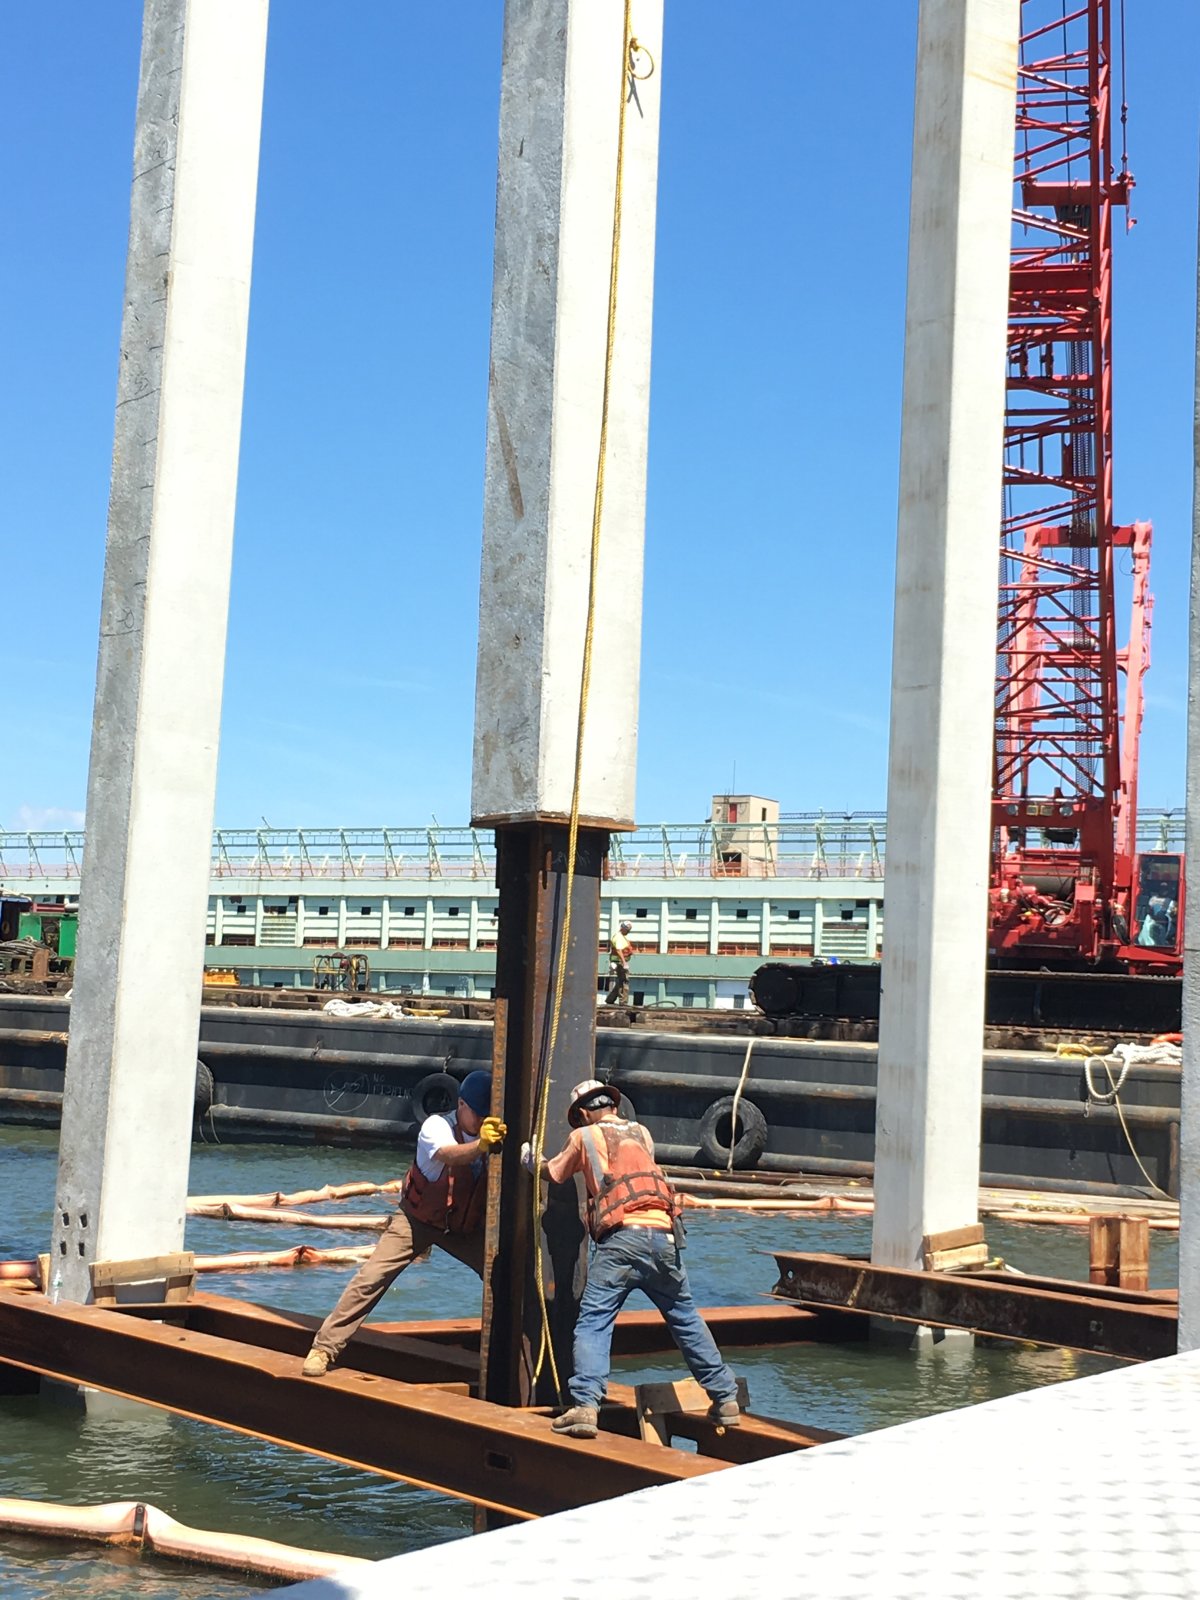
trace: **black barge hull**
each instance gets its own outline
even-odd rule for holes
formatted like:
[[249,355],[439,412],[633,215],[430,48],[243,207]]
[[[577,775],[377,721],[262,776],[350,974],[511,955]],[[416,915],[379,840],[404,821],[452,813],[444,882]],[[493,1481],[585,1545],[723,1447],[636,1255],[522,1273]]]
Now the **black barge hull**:
[[[491,1060],[491,1024],[487,1020],[415,1017],[392,1021],[336,1019],[311,1011],[207,1005],[202,1010],[198,1055],[212,1076],[211,1100],[206,1083],[197,1137],[212,1131],[222,1140],[348,1144],[409,1144],[422,1115],[452,1099],[453,1081]],[[741,1104],[758,1137],[738,1139],[734,1166],[767,1172],[869,1177],[873,1155],[877,1050],[875,1044],[799,1038],[678,1033],[600,1026],[597,1037],[595,1075],[618,1086],[652,1133],[663,1161],[705,1169],[726,1166],[730,1130],[728,1104],[745,1072]],[[1175,1068],[1151,1066],[1131,1069],[1120,1092],[1127,1134],[1114,1108],[1090,1100],[1082,1061],[1026,1050],[984,1052],[982,1183],[1066,1191],[1149,1192],[1129,1142],[1157,1187],[1174,1197],[1178,1192],[1180,1074]],[[63,1084],[69,1003],[57,998],[0,996],[0,1122],[57,1125]],[[586,1065],[563,1068],[583,1078]]]

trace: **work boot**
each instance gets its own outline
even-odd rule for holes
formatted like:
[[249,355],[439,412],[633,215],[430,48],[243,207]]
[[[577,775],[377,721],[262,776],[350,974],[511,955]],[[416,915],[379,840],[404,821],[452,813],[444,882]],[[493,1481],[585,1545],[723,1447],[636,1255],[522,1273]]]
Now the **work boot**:
[[552,1430],[576,1438],[591,1439],[596,1437],[598,1432],[597,1407],[578,1405],[569,1409],[552,1421]]
[[724,1427],[735,1427],[740,1425],[741,1417],[740,1409],[736,1399],[712,1400],[708,1410],[708,1418],[715,1423]]
[[332,1357],[325,1351],[315,1346],[309,1351],[304,1361],[301,1371],[301,1375],[307,1377],[320,1377],[325,1376],[333,1362]]

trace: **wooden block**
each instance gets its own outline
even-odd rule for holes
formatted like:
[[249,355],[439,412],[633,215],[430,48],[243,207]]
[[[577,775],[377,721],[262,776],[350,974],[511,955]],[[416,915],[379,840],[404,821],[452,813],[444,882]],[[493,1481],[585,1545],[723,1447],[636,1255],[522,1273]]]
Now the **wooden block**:
[[926,1271],[959,1271],[970,1270],[984,1266],[989,1257],[982,1222],[925,1236],[922,1241],[923,1266]]
[[[161,1301],[179,1305],[191,1298],[195,1284],[194,1255],[191,1251],[123,1261],[102,1261],[93,1263],[90,1269],[94,1303],[99,1306],[116,1304],[120,1290],[164,1284]],[[138,1299],[138,1295],[127,1295],[126,1299]]]
[[[711,1402],[706,1392],[693,1378],[672,1382],[637,1385],[634,1392],[641,1436],[645,1442],[669,1445],[671,1437],[670,1418],[676,1414],[706,1412]],[[745,1378],[737,1378],[737,1397],[739,1406],[744,1410],[748,1405],[748,1387]]]
[[956,1272],[976,1270],[985,1267],[988,1259],[988,1248],[985,1242],[925,1253],[923,1258],[925,1271]]
[[934,1253],[961,1248],[966,1246],[983,1244],[985,1240],[984,1225],[981,1222],[925,1236],[922,1241],[922,1253]]
[[1089,1220],[1089,1278],[1092,1283],[1135,1290],[1148,1289],[1149,1265],[1149,1233],[1148,1218],[1123,1215],[1093,1216]]
[[47,1253],[38,1255],[37,1259],[39,1272],[39,1286],[43,1294],[49,1293],[50,1277],[49,1265],[51,1256]]
[[1149,1286],[1149,1231],[1148,1218],[1121,1216],[1119,1220],[1118,1240],[1117,1287],[1133,1290],[1147,1290]]

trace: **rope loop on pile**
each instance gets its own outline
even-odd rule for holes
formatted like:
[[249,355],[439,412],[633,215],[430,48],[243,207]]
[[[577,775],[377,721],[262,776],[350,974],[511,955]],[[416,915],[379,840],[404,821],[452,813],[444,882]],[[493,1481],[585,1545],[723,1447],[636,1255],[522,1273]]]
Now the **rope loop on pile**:
[[[562,1007],[571,928],[572,898],[577,855],[584,742],[591,679],[606,461],[617,315],[625,150],[626,114],[630,80],[639,76],[634,69],[636,54],[648,55],[654,72],[653,58],[638,46],[631,29],[632,0],[625,0],[622,41],[618,130],[612,224],[605,355],[599,440],[593,499],[588,590],[575,745],[572,794],[568,836],[565,899],[557,952],[555,981],[546,1056],[532,1137],[535,1176],[544,1155],[550,1089]],[[540,1183],[533,1182],[534,1232],[534,1275],[541,1322],[540,1341],[533,1374],[535,1384],[548,1360],[558,1400],[562,1401],[562,1389],[551,1338],[540,1236]]]

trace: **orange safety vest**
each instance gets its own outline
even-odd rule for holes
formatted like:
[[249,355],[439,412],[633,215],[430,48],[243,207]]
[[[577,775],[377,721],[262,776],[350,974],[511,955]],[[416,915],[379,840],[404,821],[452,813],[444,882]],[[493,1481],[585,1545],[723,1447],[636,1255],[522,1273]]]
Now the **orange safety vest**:
[[587,1125],[581,1131],[585,1158],[584,1173],[588,1196],[588,1227],[596,1241],[622,1224],[632,1213],[657,1209],[673,1219],[681,1213],[681,1206],[671,1184],[654,1159],[650,1134],[637,1122],[611,1120]]
[[[441,1232],[463,1234],[478,1232],[484,1226],[486,1207],[487,1170],[486,1159],[477,1173],[473,1169],[474,1164],[456,1166],[444,1165],[442,1175],[436,1179],[426,1178],[415,1161],[405,1177],[400,1203],[401,1208],[409,1217]],[[467,1142],[459,1136],[457,1143]]]

